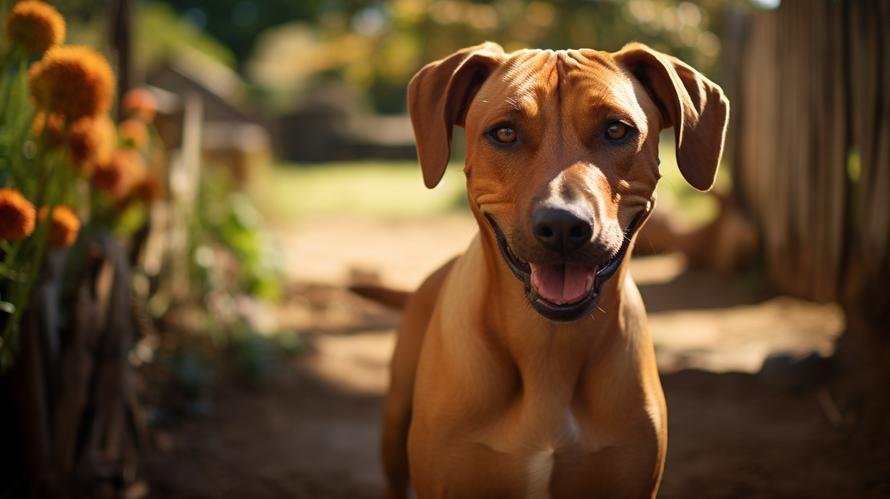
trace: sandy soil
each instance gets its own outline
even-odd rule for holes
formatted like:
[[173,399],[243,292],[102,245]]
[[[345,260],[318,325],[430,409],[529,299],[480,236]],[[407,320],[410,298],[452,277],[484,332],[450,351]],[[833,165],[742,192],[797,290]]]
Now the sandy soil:
[[[405,222],[384,224],[363,220],[318,220],[281,233],[292,291],[278,315],[282,325],[300,332],[311,346],[310,353],[296,356],[265,385],[259,387],[230,380],[218,385],[211,409],[205,416],[187,418],[160,433],[162,446],[145,453],[145,470],[155,498],[247,497],[254,498],[301,497],[312,498],[379,497],[382,485],[376,449],[380,406],[398,315],[346,293],[342,285],[354,276],[375,275],[387,283],[411,287],[442,261],[465,246],[475,231],[471,220],[451,216],[431,223]],[[821,358],[831,353],[833,341],[843,328],[842,314],[832,305],[817,305],[770,294],[752,277],[732,279],[686,269],[681,257],[672,255],[634,259],[632,269],[648,308],[670,414],[668,462],[659,498],[865,498],[890,497],[890,452],[852,442],[845,429],[855,423],[838,411],[826,386],[831,365]],[[362,245],[343,244],[358,239]]]

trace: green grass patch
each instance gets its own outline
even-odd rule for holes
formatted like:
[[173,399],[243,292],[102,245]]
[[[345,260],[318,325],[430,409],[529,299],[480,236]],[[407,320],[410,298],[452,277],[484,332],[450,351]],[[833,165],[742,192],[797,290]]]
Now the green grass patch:
[[280,219],[333,215],[358,215],[371,217],[399,219],[429,216],[466,209],[464,176],[460,164],[450,164],[442,181],[434,190],[424,187],[420,168],[416,161],[369,161],[365,162],[338,162],[306,165],[290,164],[278,165],[262,172],[251,189],[259,209],[268,216]]
[[[277,220],[322,216],[362,216],[386,219],[405,219],[438,215],[466,210],[465,179],[462,170],[462,162],[456,160],[450,164],[441,183],[435,189],[429,190],[423,184],[420,168],[416,161],[358,161],[314,164],[283,164],[261,171],[251,189],[254,199],[262,214]],[[661,202],[678,209],[683,217],[693,223],[705,222],[714,216],[716,206],[714,200],[688,185],[677,167],[672,134],[666,134],[661,138],[660,150],[662,178],[658,186],[658,195]],[[719,178],[718,183],[725,182],[729,178]]]
[[[716,216],[717,203],[710,195],[700,192],[687,183],[679,169],[676,158],[674,138],[672,132],[665,132],[660,136],[659,155],[661,162],[659,169],[662,176],[657,187],[658,203],[668,205],[677,210],[685,220],[695,225],[709,221]],[[725,165],[721,165],[714,189],[720,189],[728,187],[729,179],[728,171]]]

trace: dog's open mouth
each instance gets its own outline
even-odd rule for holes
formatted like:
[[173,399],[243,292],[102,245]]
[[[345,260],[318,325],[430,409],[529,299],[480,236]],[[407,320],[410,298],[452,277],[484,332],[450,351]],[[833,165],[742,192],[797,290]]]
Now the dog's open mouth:
[[572,263],[550,264],[536,264],[523,261],[512,252],[505,236],[492,216],[486,212],[485,216],[493,230],[502,256],[515,276],[525,285],[527,299],[540,314],[549,319],[559,321],[573,321],[590,314],[597,303],[603,285],[618,269],[626,254],[633,235],[644,215],[643,211],[630,222],[624,234],[624,239],[620,248],[609,260],[598,265],[588,265]]

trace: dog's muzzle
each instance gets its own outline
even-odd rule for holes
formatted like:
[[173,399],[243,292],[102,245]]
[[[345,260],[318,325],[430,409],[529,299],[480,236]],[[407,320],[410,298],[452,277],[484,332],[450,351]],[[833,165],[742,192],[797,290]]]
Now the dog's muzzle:
[[534,269],[531,263],[524,261],[513,253],[505,236],[493,216],[485,212],[485,217],[494,232],[501,255],[512,272],[524,284],[526,297],[536,311],[547,319],[558,321],[574,321],[591,314],[597,304],[601,290],[605,282],[616,273],[626,254],[635,233],[647,213],[643,211],[637,214],[625,230],[622,244],[618,251],[607,261],[598,265],[586,266],[568,263],[563,264],[564,280],[569,270],[574,273],[570,284],[571,290],[557,301],[546,299],[537,290],[544,286],[546,278],[540,268]]

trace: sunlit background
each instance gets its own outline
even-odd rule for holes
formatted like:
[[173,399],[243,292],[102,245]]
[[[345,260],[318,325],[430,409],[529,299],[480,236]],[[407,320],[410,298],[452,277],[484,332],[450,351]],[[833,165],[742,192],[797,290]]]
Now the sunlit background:
[[[348,292],[349,285],[369,283],[410,290],[445,260],[463,250],[477,230],[465,201],[461,134],[443,183],[431,191],[423,187],[406,106],[406,83],[424,64],[489,39],[511,49],[590,47],[611,52],[634,40],[680,58],[722,86],[732,101],[733,115],[716,190],[700,194],[685,183],[676,166],[671,131],[663,132],[657,212],[640,235],[631,268],[646,303],[670,412],[670,452],[660,498],[887,497],[890,493],[886,390],[887,291],[890,198],[888,128],[886,76],[890,11],[886,2],[846,0],[489,0],[168,0],[51,0],[68,22],[66,43],[93,46],[107,55],[118,77],[120,95],[130,88],[147,88],[158,106],[146,160],[163,172],[164,196],[149,210],[122,214],[111,232],[131,254],[132,333],[115,351],[120,382],[109,396],[100,390],[105,354],[88,341],[79,379],[46,355],[47,418],[60,420],[51,432],[21,426],[37,409],[16,398],[19,411],[4,415],[1,437],[18,443],[1,451],[0,497],[380,497],[383,482],[377,455],[379,413],[399,314]],[[29,361],[20,361],[14,374],[0,379],[0,393],[15,395]],[[66,381],[87,400],[75,419],[66,415]],[[57,442],[66,420],[73,429],[70,448]],[[63,320],[57,332],[63,353],[70,335]],[[78,317],[73,302],[60,305],[61,317]]]

